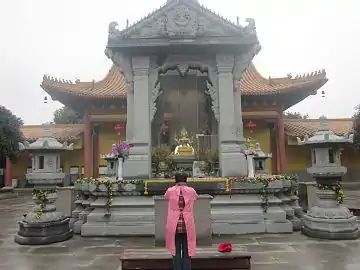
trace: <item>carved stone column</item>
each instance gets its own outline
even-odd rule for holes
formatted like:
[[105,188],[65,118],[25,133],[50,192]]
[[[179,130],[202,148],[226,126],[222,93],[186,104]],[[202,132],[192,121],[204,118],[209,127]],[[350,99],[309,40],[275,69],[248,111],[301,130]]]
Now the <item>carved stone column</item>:
[[129,86],[127,93],[127,110],[126,129],[126,139],[127,141],[131,141],[133,138],[133,128],[134,106],[134,95],[132,82]]
[[221,176],[228,176],[247,175],[247,165],[245,155],[241,151],[241,145],[242,141],[237,137],[243,137],[242,132],[238,135],[239,131],[236,130],[238,118],[235,115],[234,90],[233,67],[234,69],[234,56],[223,54],[217,54],[216,57],[218,73],[219,103],[219,158],[220,162]]
[[124,162],[123,178],[141,178],[146,179],[151,177],[151,136],[150,113],[149,69],[150,58],[146,56],[136,56],[132,58],[133,78],[133,88],[134,92],[133,103],[133,129],[132,140],[133,146],[130,151],[129,159]]

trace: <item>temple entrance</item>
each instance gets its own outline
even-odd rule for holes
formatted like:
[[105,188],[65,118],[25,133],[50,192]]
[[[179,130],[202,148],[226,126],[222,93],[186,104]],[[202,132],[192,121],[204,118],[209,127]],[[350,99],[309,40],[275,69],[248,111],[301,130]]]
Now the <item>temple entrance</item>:
[[152,126],[152,146],[156,147],[164,144],[169,146],[174,149],[176,145],[175,140],[180,133],[182,127],[185,127],[189,135],[190,139],[195,139],[197,134],[217,134],[217,125],[216,120],[211,109],[211,97],[206,94],[206,84],[207,76],[202,76],[190,75],[186,76],[168,75],[160,76],[160,82],[163,93],[157,100],[157,109]]
[[[189,145],[193,151],[188,150],[188,155],[193,157],[194,161],[207,161],[211,163],[210,157],[217,157],[218,139],[217,134],[218,124],[214,116],[212,109],[212,100],[206,89],[208,79],[207,74],[196,73],[195,71],[185,76],[178,75],[176,71],[170,71],[164,75],[160,75],[160,82],[162,93],[158,98],[156,102],[157,109],[152,124],[152,143],[153,153],[157,151],[169,152],[176,155],[178,154],[176,149],[179,145],[179,137],[184,136],[185,129],[189,140]],[[214,164],[209,164],[209,168],[213,168]],[[155,162],[159,159],[154,157]]]

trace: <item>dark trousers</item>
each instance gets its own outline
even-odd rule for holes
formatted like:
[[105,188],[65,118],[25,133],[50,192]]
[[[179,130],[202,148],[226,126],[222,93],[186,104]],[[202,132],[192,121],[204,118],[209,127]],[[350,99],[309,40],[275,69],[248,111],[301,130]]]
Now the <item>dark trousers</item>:
[[175,240],[176,254],[173,258],[173,264],[174,270],[191,270],[191,258],[188,254],[188,246],[187,235],[186,233],[184,234],[176,234],[175,236]]

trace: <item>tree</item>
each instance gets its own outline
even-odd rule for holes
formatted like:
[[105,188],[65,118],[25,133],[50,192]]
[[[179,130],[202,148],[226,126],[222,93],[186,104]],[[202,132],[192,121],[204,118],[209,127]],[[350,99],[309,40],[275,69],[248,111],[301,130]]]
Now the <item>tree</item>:
[[359,105],[355,107],[355,112],[353,116],[353,129],[354,135],[353,133],[354,139],[353,144],[354,148],[358,151],[360,151],[360,105]]
[[299,112],[285,112],[284,113],[283,112],[284,118],[291,119],[307,119],[309,118],[308,114],[302,114]]
[[3,106],[0,105],[0,157],[8,157],[13,161],[16,157],[16,156],[19,151],[19,143],[23,142],[24,138],[22,133],[20,129],[23,124],[23,121],[12,113],[12,112]]
[[64,107],[57,109],[54,113],[54,117],[53,122],[56,124],[75,124],[82,123],[83,119],[83,114],[80,113],[68,107],[64,106]]

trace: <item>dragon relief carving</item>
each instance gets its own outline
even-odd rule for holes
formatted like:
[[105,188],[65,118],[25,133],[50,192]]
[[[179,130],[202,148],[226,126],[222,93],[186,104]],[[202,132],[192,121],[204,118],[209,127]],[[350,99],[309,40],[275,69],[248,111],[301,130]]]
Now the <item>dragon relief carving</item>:
[[150,114],[150,121],[152,122],[157,111],[157,109],[156,102],[159,96],[163,94],[163,91],[161,89],[161,85],[159,81],[157,81],[155,85],[154,89],[152,89],[151,93],[151,97]]
[[212,105],[211,108],[214,114],[215,119],[219,122],[220,113],[219,112],[219,99],[218,95],[219,92],[217,82],[217,76],[216,72],[213,68],[209,67],[208,68],[208,79],[206,82],[206,86],[207,88],[206,93],[210,96],[212,101]]

